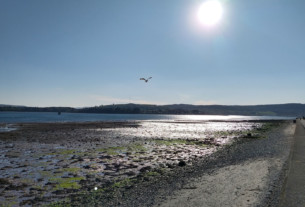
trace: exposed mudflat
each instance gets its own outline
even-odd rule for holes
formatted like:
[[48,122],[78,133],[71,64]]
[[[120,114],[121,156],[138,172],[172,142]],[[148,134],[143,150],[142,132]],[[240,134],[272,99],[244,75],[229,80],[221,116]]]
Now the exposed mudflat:
[[18,130],[0,132],[0,203],[6,206],[37,206],[57,202],[57,205],[90,206],[195,206],[257,206],[263,203],[273,205],[277,202],[276,198],[281,188],[281,177],[285,169],[285,165],[289,152],[294,125],[287,122],[272,121],[268,122],[144,122],[110,122],[78,123],[16,124],[8,127]]

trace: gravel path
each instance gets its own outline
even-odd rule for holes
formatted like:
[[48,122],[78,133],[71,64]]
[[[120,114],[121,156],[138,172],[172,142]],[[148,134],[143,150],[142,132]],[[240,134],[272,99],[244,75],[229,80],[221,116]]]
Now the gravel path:
[[305,181],[304,177],[305,165],[305,150],[304,152],[305,144],[305,120],[297,120],[296,122],[297,124],[294,136],[294,142],[289,162],[289,169],[286,180],[283,193],[282,194],[280,203],[279,207],[301,207],[305,206]]
[[295,126],[291,125],[286,126],[281,129],[269,134],[268,138],[264,139],[247,141],[236,145],[234,151],[228,150],[225,157],[221,156],[221,167],[217,168],[211,173],[204,173],[196,178],[181,189],[174,192],[172,196],[167,197],[165,201],[158,205],[163,207],[172,206],[237,206],[277,206],[279,201],[284,175],[287,169],[286,162],[288,158],[294,132]]

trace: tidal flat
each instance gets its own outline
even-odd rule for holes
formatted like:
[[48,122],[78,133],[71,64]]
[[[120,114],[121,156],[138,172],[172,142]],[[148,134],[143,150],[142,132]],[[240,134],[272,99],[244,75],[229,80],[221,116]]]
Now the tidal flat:
[[[131,206],[152,206],[163,202],[168,192],[161,192],[156,189],[169,185],[176,189],[192,178],[193,174],[199,173],[198,166],[204,171],[204,163],[211,163],[215,154],[219,157],[221,151],[231,151],[242,143],[268,139],[271,132],[292,125],[286,121],[208,121],[194,122],[172,121],[134,121],[130,122],[96,122],[74,123],[38,123],[14,124],[15,131],[0,132],[0,206]],[[153,196],[151,200],[145,199],[150,191]],[[179,174],[180,182],[171,180]],[[219,165],[214,163],[209,165]]]

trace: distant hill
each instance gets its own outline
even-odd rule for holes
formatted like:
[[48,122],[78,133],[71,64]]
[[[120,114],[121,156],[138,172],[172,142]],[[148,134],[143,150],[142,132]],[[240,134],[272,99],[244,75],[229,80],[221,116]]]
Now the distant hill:
[[0,104],[0,112],[3,111],[7,111],[24,112],[77,112],[77,110],[73,108],[69,107],[30,107],[24,106],[8,105]]
[[60,107],[30,107],[22,106],[0,105],[0,111],[9,111],[32,112],[61,112],[84,113],[100,113],[123,114],[190,114],[213,115],[257,115],[255,116],[264,115],[291,116],[305,116],[305,104],[293,103],[283,104],[259,105],[191,105],[185,104],[163,105],[132,104],[124,104],[99,106],[82,108]]

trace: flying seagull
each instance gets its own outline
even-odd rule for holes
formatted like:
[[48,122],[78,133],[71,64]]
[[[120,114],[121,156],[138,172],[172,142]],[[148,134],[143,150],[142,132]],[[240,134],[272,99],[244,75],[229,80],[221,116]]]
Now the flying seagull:
[[140,80],[143,80],[147,83],[149,79],[153,78],[151,77],[150,77],[146,79],[144,78],[140,78]]

